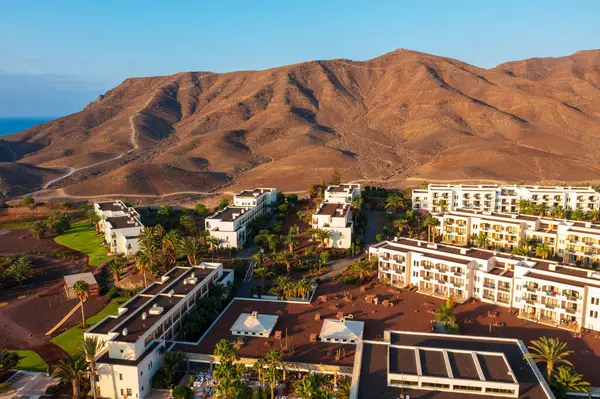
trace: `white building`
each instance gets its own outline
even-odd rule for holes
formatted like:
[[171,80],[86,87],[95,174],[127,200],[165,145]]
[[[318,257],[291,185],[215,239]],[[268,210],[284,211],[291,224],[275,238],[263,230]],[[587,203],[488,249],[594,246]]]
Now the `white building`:
[[121,201],[107,201],[103,202],[94,203],[95,212],[101,217],[99,224],[99,229],[104,234],[106,243],[108,244],[112,253],[117,254],[133,255],[139,250],[138,237],[144,228],[140,216],[134,208],[128,207]]
[[519,201],[522,199],[531,201],[537,204],[545,204],[548,209],[553,209],[560,206],[564,209],[581,210],[585,212],[600,208],[600,194],[591,187],[519,185],[497,185],[433,184],[429,184],[427,189],[414,189],[412,193],[413,209],[424,209],[435,213],[447,210],[470,209],[507,213],[519,213]]
[[234,196],[233,205],[227,207],[223,210],[216,213],[205,220],[206,229],[210,234],[210,236],[222,240],[222,246],[227,247],[240,248],[245,244],[247,237],[247,225],[253,220],[261,216],[270,214],[271,210],[270,206],[276,202],[277,198],[277,191],[273,188],[258,188],[253,190],[244,190]]
[[562,259],[563,263],[572,264],[579,262],[584,265],[592,265],[600,263],[600,224],[589,222],[585,222],[527,215],[509,214],[461,209],[454,211],[449,211],[436,216],[440,221],[439,232],[443,242],[455,245],[468,245],[471,235],[483,234],[487,236],[489,245],[493,248],[510,251],[520,243],[521,239],[526,237],[534,239],[536,243],[543,243],[549,246],[551,250],[551,255],[557,255]]
[[312,216],[312,228],[326,230],[330,232],[330,237],[325,244],[332,248],[350,248],[352,244],[353,224],[353,214],[351,204],[354,199],[361,195],[361,190],[360,185],[352,184],[345,184],[337,186],[330,186],[325,190],[324,199]]
[[565,329],[576,330],[583,328],[600,331],[600,273],[593,270],[567,266],[556,262],[530,258],[492,251],[429,243],[411,239],[399,239],[379,243],[369,248],[370,257],[378,259],[378,277],[394,286],[400,287],[413,286],[421,293],[442,298],[455,297],[459,302],[474,298],[489,303],[519,310],[520,317]]
[[117,316],[108,316],[84,333],[84,337],[96,337],[105,344],[97,359],[99,377],[97,385],[98,396],[108,398],[129,398],[142,399],[151,395],[151,378],[160,367],[166,340],[173,340],[180,337],[182,317],[196,306],[196,301],[207,293],[210,286],[216,283],[229,284],[233,281],[233,270],[224,270],[221,263],[204,263],[193,267],[175,267],[162,277],[160,281],[154,283],[119,307]]

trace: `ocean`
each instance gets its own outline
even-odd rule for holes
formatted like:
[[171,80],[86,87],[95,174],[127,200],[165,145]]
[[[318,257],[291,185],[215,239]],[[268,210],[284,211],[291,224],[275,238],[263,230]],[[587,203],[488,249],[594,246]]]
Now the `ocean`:
[[44,118],[40,117],[34,118],[4,118],[0,117],[0,136],[16,133],[39,124],[47,122],[55,118],[48,117]]

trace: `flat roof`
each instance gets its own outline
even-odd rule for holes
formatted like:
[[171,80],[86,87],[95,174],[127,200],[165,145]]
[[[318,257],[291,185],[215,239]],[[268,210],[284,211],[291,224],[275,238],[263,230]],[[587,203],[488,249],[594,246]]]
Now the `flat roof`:
[[[162,292],[168,294],[172,289],[174,295],[186,295],[192,291],[197,285],[199,283],[211,273],[215,269],[207,269],[198,267],[194,267],[187,270],[175,281],[171,280],[169,285]],[[197,278],[197,284],[188,284],[188,279],[193,277]]]
[[106,218],[106,222],[110,223],[112,229],[122,229],[134,227],[142,227],[141,223],[135,218],[131,216],[128,215],[124,216],[110,217]]
[[97,282],[94,276],[91,272],[85,272],[87,273],[82,273],[64,276],[65,283],[67,287],[67,288],[71,288],[77,281],[82,280],[89,284],[90,285],[97,285]]
[[344,217],[350,209],[350,206],[347,204],[342,204],[326,202],[323,202],[319,207],[315,213],[315,214],[320,215],[327,215],[333,217]]
[[101,211],[126,211],[127,207],[120,201],[106,201],[104,202],[98,202],[96,203]]
[[208,219],[219,219],[228,222],[234,221],[235,220],[244,213],[250,209],[249,207],[237,206],[228,206],[224,209],[216,213]]
[[107,334],[110,332],[129,316],[150,301],[153,298],[137,295],[130,300],[126,303],[118,307],[127,309],[122,313],[114,317],[110,317],[92,327],[92,329],[88,332],[99,334]]
[[256,189],[248,190],[243,190],[236,194],[236,197],[241,198],[255,198],[261,195],[261,194],[268,193],[276,189],[272,188],[254,188]]
[[332,193],[349,193],[355,188],[360,188],[360,184],[340,184],[342,185],[332,186],[328,186],[327,191],[331,192]]
[[139,365],[146,357],[152,353],[159,344],[159,341],[153,341],[151,345],[147,347],[143,354],[135,360],[131,360],[116,358],[110,358],[108,351],[102,356],[97,360],[97,363],[118,365],[135,366]]
[[[250,313],[256,311],[260,314],[278,315],[278,319],[274,331],[282,331],[282,337],[287,333],[288,341],[294,345],[294,352],[284,354],[284,361],[298,362],[302,363],[347,366],[353,365],[356,346],[352,344],[345,344],[319,341],[313,342],[309,341],[312,333],[318,337],[324,320],[315,320],[315,314],[325,315],[319,308],[303,304],[255,300],[248,300],[240,298],[235,298],[199,343],[178,343],[170,350],[179,352],[212,355],[216,344],[222,339],[233,341],[240,337],[231,334],[230,329],[242,313]],[[280,348],[281,341],[272,334],[268,337],[258,337],[244,336],[244,343],[239,352],[241,357],[256,358],[262,357],[272,348]],[[335,356],[338,349],[344,349],[346,355],[337,361]]]

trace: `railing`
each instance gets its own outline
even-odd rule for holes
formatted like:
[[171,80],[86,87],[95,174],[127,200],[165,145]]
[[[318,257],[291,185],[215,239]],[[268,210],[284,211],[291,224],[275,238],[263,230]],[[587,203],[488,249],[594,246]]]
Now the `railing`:
[[536,292],[538,289],[538,287],[534,287],[526,285],[524,285],[525,290],[529,292]]
[[577,295],[563,293],[563,296],[567,298],[569,300],[575,301],[579,299],[579,296]]
[[422,265],[422,266],[425,270],[429,270],[433,269],[433,265]]
[[507,304],[511,301],[507,298],[498,298],[497,301],[501,303]]
[[422,278],[426,281],[431,281],[433,277],[431,276],[423,276]]
[[535,305],[537,302],[531,299],[526,298],[525,301],[526,303],[531,305]]
[[484,282],[484,288],[493,289],[495,289],[495,285],[493,284],[485,284]]
[[487,300],[489,300],[494,301],[494,297],[495,296],[491,295],[484,294],[482,297]]
[[577,313],[577,309],[575,308],[567,308],[564,310],[568,313],[573,314]]
[[510,292],[511,288],[510,287],[502,286],[498,286],[498,290],[506,292]]
[[555,304],[546,303],[545,306],[546,308],[550,309],[554,309],[558,306]]

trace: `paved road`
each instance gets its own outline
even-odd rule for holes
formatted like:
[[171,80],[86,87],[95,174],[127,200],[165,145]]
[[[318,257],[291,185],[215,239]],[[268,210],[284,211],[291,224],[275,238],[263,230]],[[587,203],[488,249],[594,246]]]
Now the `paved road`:
[[321,280],[327,280],[332,279],[338,274],[342,272],[345,268],[353,263],[359,259],[365,254],[362,250],[359,254],[353,257],[333,260],[328,262],[333,268],[330,270],[322,276],[321,275]]

